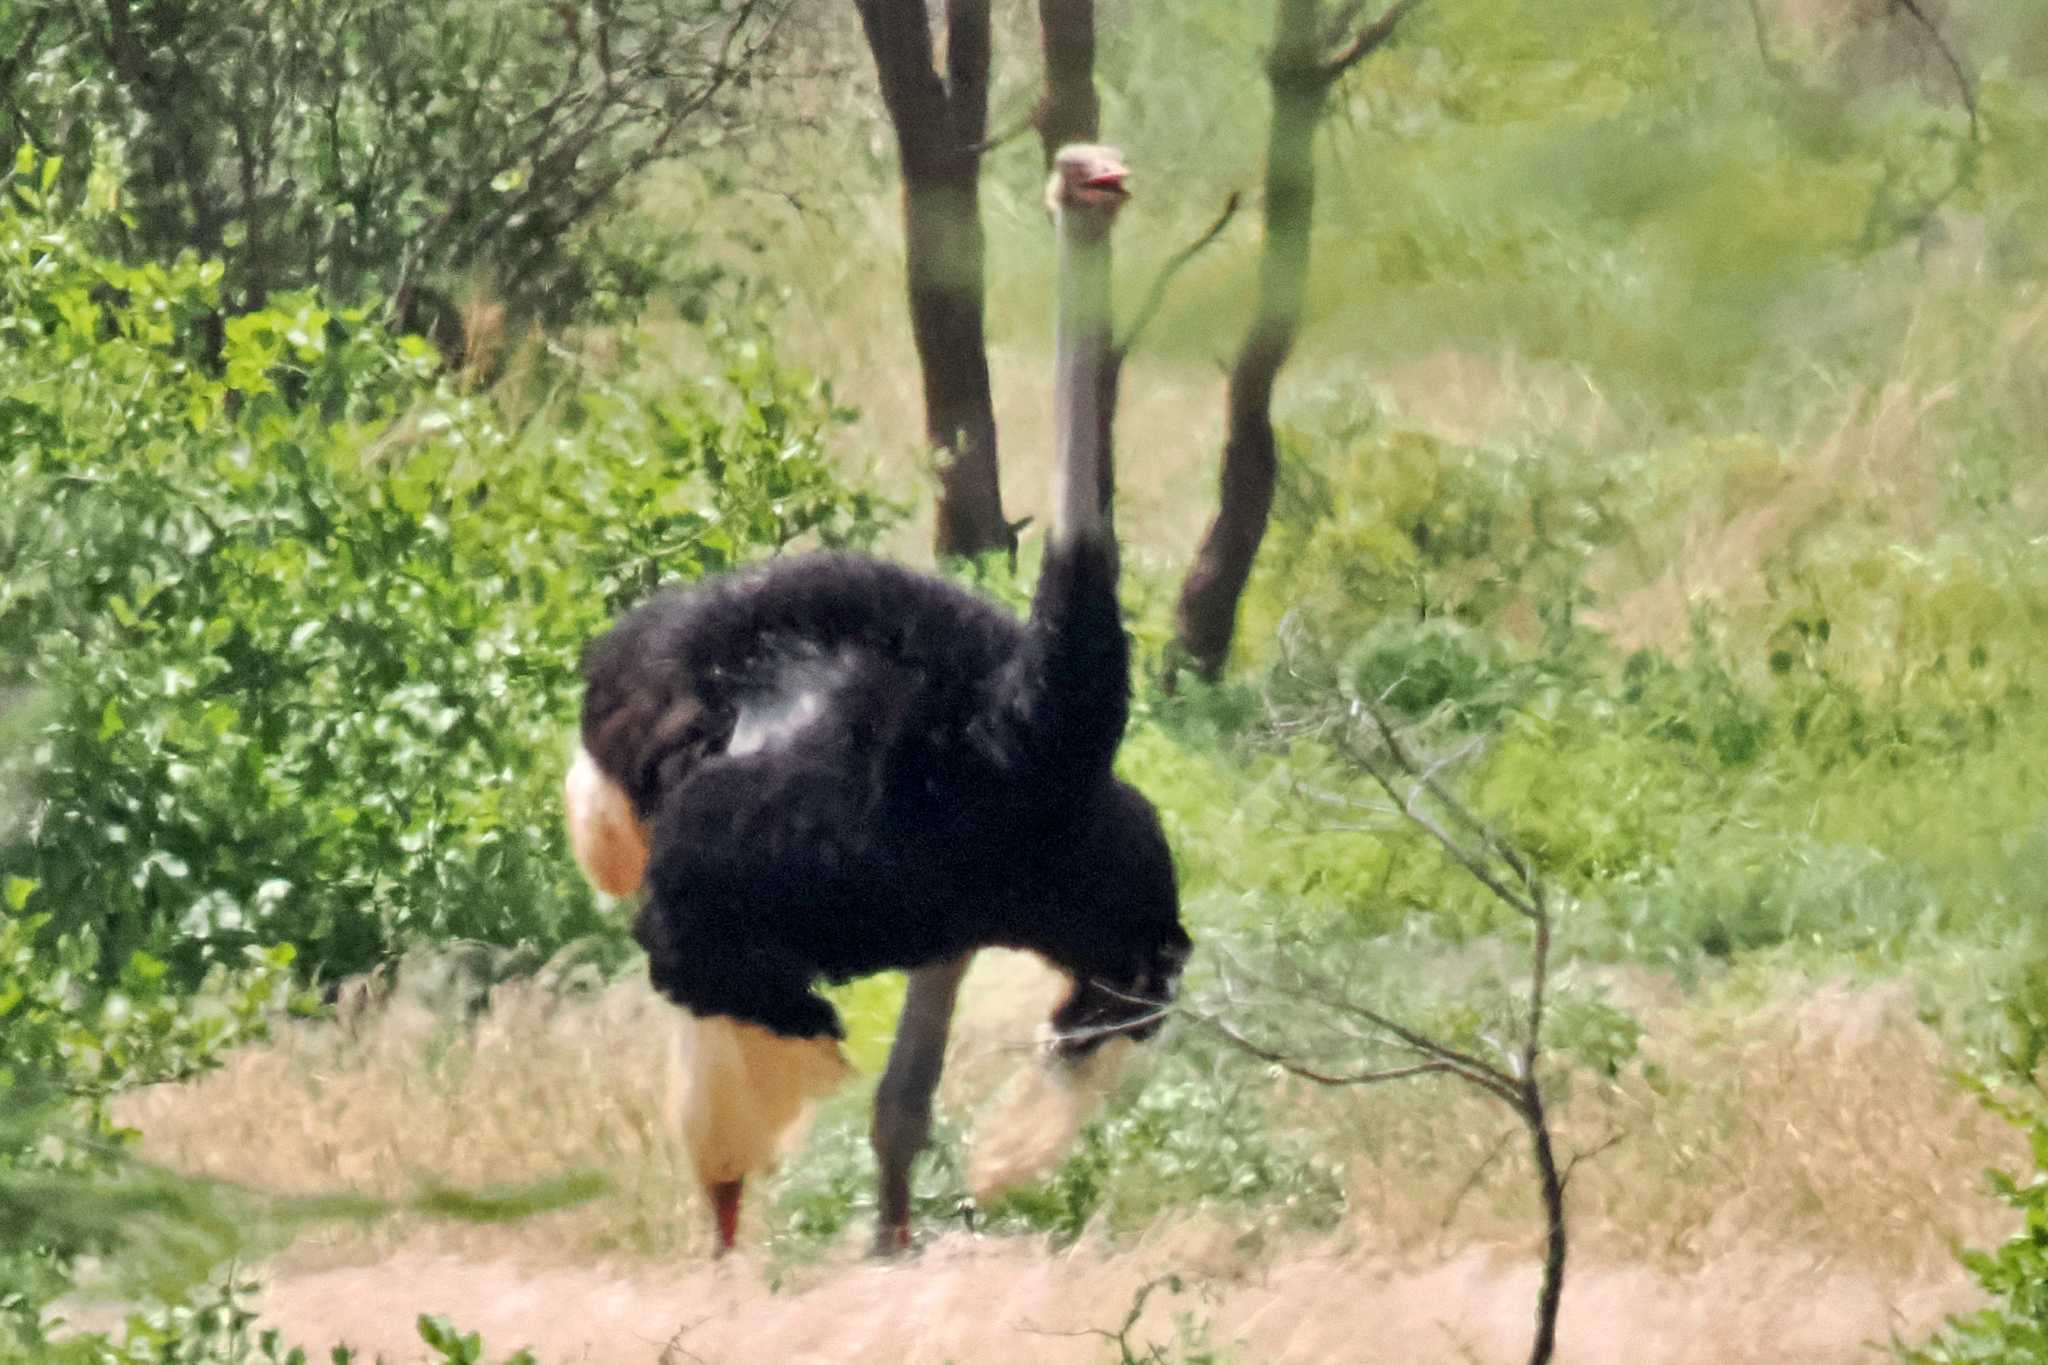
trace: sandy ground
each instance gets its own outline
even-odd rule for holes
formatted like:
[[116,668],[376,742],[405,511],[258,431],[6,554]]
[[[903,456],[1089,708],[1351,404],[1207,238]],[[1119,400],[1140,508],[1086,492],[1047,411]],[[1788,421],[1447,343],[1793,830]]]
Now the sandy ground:
[[[1062,1365],[1118,1359],[1116,1345],[1098,1332],[1119,1327],[1141,1288],[1175,1259],[1142,1249],[1116,1254],[1091,1245],[1052,1255],[1037,1245],[954,1234],[898,1266],[853,1262],[815,1268],[780,1288],[747,1256],[670,1271],[545,1270],[405,1252],[376,1264],[287,1275],[272,1285],[262,1307],[292,1340],[349,1343],[394,1362],[428,1359],[412,1328],[422,1307],[482,1334],[494,1359],[526,1345],[544,1362],[886,1362],[890,1365],[992,1362]],[[1210,1346],[1231,1361],[1509,1362],[1526,1358],[1536,1267],[1486,1251],[1469,1251],[1433,1268],[1399,1269],[1338,1253],[1309,1251],[1228,1280],[1185,1279],[1181,1294],[1156,1289],[1128,1340],[1135,1356],[1158,1344],[1172,1361],[1192,1344],[1175,1319],[1204,1323]],[[1911,1338],[1972,1299],[1959,1274],[1939,1282],[1889,1283],[1815,1261],[1761,1254],[1721,1259],[1692,1275],[1589,1264],[1572,1272],[1562,1317],[1559,1360],[1581,1365],[1871,1361],[1894,1330]]]
[[[1082,1363],[1119,1360],[1114,1334],[1148,1283],[1177,1273],[1182,1290],[1155,1289],[1127,1339],[1132,1359],[1166,1362],[1511,1362],[1526,1359],[1537,1277],[1525,1174],[1485,1155],[1499,1116],[1453,1091],[1379,1091],[1349,1122],[1386,1151],[1353,1153],[1346,1217],[1332,1233],[1288,1235],[1248,1214],[1191,1211],[1115,1241],[1090,1233],[1073,1247],[931,1227],[920,1254],[896,1265],[865,1261],[862,1219],[817,1263],[778,1261],[765,1252],[758,1212],[744,1225],[741,1253],[710,1263],[704,1219],[662,1112],[669,1009],[636,982],[562,999],[525,985],[496,993],[490,1012],[455,1032],[405,993],[345,1027],[302,1026],[201,1081],[126,1098],[119,1113],[145,1133],[144,1152],[173,1165],[289,1193],[352,1188],[399,1197],[428,1176],[464,1189],[594,1167],[613,1181],[607,1198],[523,1222],[474,1228],[404,1219],[366,1231],[313,1232],[259,1272],[264,1317],[318,1360],[336,1342],[395,1364],[429,1359],[413,1324],[433,1312],[483,1336],[489,1361],[529,1347],[541,1362]],[[1571,1192],[1574,1242],[1558,1358],[1567,1365],[1877,1361],[1894,1334],[1911,1341],[1978,1300],[1949,1248],[1992,1243],[2010,1231],[2010,1214],[1985,1196],[1979,1171],[2023,1159],[2011,1135],[1956,1093],[1942,1046],[1916,1019],[1909,989],[1792,981],[1738,1018],[1695,1011],[1654,973],[1608,980],[1609,995],[1646,1022],[1645,1056],[1697,1082],[1592,1105],[1566,1143],[1585,1151],[1613,1125],[1628,1138],[1578,1170]],[[1032,1088],[1027,1039],[1059,985],[1030,963],[991,955],[970,980],[944,1092],[955,1113],[998,1114],[997,1133],[1039,1132],[1055,1157],[1078,1117]]]

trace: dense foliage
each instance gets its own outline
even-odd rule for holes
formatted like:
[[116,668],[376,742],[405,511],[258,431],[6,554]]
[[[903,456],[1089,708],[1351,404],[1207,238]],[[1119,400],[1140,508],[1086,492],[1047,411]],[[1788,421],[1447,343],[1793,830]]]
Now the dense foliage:
[[[409,7],[299,0],[281,5],[215,0],[183,5],[27,0],[0,18],[1,133],[65,159],[64,189],[124,206],[125,216],[98,225],[130,261],[167,261],[188,248],[221,265],[221,297],[234,312],[264,308],[273,292],[317,287],[333,304],[391,300],[407,325],[443,334],[457,324],[450,301],[479,279],[520,314],[562,320],[636,298],[665,265],[648,242],[590,232],[634,174],[655,161],[719,142],[747,120],[736,94],[762,76],[783,4],[606,0],[587,11],[530,0]],[[421,303],[421,288],[438,291],[441,317]]]
[[[759,342],[717,332],[718,382],[660,396],[605,379],[563,380],[541,417],[515,422],[490,402],[439,392],[418,339],[392,340],[361,316],[297,294],[231,320],[218,372],[199,355],[191,320],[217,304],[218,269],[192,260],[133,268],[92,255],[66,224],[18,200],[0,216],[0,311],[10,353],[0,397],[9,455],[0,528],[0,677],[32,738],[8,752],[11,819],[0,835],[7,870],[38,882],[57,930],[93,926],[107,972],[147,948],[188,980],[251,944],[296,943],[308,974],[356,972],[420,937],[559,943],[600,925],[559,841],[555,770],[572,721],[580,646],[663,576],[691,576],[802,538],[860,543],[879,527],[877,506],[836,481],[818,443],[834,412],[821,390],[777,367]],[[34,190],[35,164],[24,158],[16,189]]]
[[90,230],[54,206],[60,168],[24,150],[0,191],[0,677],[7,743],[0,745],[0,1026],[0,1092],[11,1126],[0,1138],[0,1205],[11,1330],[35,1336],[39,1307],[78,1255],[132,1245],[156,1212],[188,1229],[204,1199],[127,1163],[102,1101],[122,1089],[189,1076],[265,1026],[292,978],[328,981],[379,963],[409,943],[467,937],[544,952],[582,934],[617,934],[573,871],[559,832],[557,784],[574,716],[581,645],[662,578],[691,576],[799,541],[864,545],[885,523],[888,508],[844,486],[825,459],[820,437],[840,415],[822,386],[778,365],[739,311],[706,333],[713,378],[665,392],[543,357],[528,381],[547,398],[524,418],[437,381],[426,344],[299,293],[229,318],[217,364],[196,322],[222,306],[220,265],[191,257],[132,265],[96,253]]

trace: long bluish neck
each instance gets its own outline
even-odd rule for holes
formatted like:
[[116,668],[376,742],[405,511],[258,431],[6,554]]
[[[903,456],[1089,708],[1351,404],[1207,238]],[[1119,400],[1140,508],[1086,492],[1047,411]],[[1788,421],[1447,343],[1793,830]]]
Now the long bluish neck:
[[1069,211],[1060,214],[1059,292],[1056,343],[1055,419],[1057,428],[1051,542],[1058,549],[1102,540],[1108,533],[1100,496],[1102,460],[1101,379],[1110,344],[1110,252],[1107,222],[1088,214]]

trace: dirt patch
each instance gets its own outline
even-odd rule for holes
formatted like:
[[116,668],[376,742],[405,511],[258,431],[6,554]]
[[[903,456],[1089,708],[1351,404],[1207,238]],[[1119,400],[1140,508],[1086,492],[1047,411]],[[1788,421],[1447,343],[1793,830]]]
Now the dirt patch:
[[[608,1196],[513,1224],[474,1227],[407,1220],[309,1235],[271,1267],[266,1310],[290,1338],[314,1347],[344,1340],[396,1362],[423,1358],[411,1326],[419,1312],[439,1312],[486,1336],[494,1359],[531,1344],[542,1361],[656,1360],[674,1338],[668,1361],[1101,1361],[1107,1344],[1080,1331],[1119,1324],[1142,1285],[1171,1270],[1199,1288],[1150,1305],[1135,1340],[1171,1342],[1181,1313],[1241,1361],[1512,1361],[1523,1354],[1535,1276],[1528,1167],[1511,1120],[1455,1088],[1422,1086],[1333,1095],[1271,1078],[1264,1112],[1345,1170],[1344,1219],[1327,1241],[1303,1241],[1260,1208],[1183,1215],[1112,1245],[1091,1236],[1065,1252],[1034,1239],[939,1235],[913,1263],[883,1268],[856,1258],[868,1228],[855,1226],[822,1265],[772,1263],[758,1205],[749,1211],[738,1258],[712,1266],[703,1208],[663,1112],[673,1010],[631,982],[562,999],[529,985],[498,989],[488,1011],[457,1026],[401,997],[342,1027],[297,1028],[203,1081],[126,1098],[120,1108],[154,1158],[272,1189],[407,1194],[427,1181],[471,1188],[593,1167],[611,1181]],[[1787,978],[1758,1000],[1717,1002],[1643,969],[1575,969],[1645,1024],[1645,1070],[1603,1084],[1583,1077],[1557,1112],[1565,1152],[1599,1154],[1576,1169],[1571,1191],[1575,1261],[1564,1327],[1568,1361],[1867,1361],[1862,1342],[1918,1333],[1971,1298],[1951,1245],[1994,1243],[2010,1225],[1977,1174],[1987,1165],[2025,1166],[2016,1136],[1955,1091],[1947,1052],[1916,1016],[1909,990]],[[1032,1040],[1059,986],[1024,959],[991,956],[970,978],[945,1102],[956,1116],[1001,1115],[1036,1062]]]
[[[438,1311],[484,1336],[494,1356],[528,1345],[543,1362],[889,1362],[893,1365],[987,1362],[1094,1365],[1114,1352],[1093,1330],[1119,1326],[1142,1286],[1175,1266],[1142,1247],[1120,1256],[1094,1246],[1054,1255],[1034,1245],[947,1237],[901,1266],[853,1263],[818,1269],[800,1286],[781,1285],[746,1257],[659,1274],[554,1269],[406,1254],[379,1263],[283,1277],[266,1294],[262,1311],[294,1341],[344,1341],[394,1362],[426,1359],[411,1326],[420,1310]],[[1197,1333],[1236,1358],[1266,1362],[1509,1362],[1526,1354],[1535,1268],[1480,1249],[1428,1268],[1401,1269],[1331,1249],[1292,1255],[1229,1281],[1189,1282],[1182,1295],[1156,1290],[1130,1339],[1133,1346],[1191,1344]],[[1816,1365],[1869,1360],[1868,1343],[1918,1333],[1971,1300],[1956,1276],[1908,1283],[1882,1280],[1814,1261],[1759,1253],[1732,1257],[1683,1277],[1637,1267],[1589,1264],[1574,1271],[1561,1325],[1561,1358],[1582,1365],[1729,1365],[1796,1360]]]

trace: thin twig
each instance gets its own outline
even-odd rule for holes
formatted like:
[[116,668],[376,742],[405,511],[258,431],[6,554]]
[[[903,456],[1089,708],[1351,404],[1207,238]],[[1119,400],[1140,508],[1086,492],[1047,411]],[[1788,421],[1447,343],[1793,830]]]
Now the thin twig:
[[1028,111],[997,132],[972,145],[968,150],[978,157],[993,152],[1026,133],[1032,131],[1035,125],[1033,113]]
[[1618,1130],[1592,1147],[1575,1153],[1567,1163],[1560,1179],[1561,1184],[1568,1186],[1575,1170],[1581,1162],[1594,1160],[1623,1141],[1629,1135],[1625,1130]]
[[1163,304],[1173,277],[1198,254],[1222,234],[1239,208],[1241,195],[1232,190],[1215,220],[1204,232],[1170,258],[1158,271],[1125,336],[1112,347],[1119,361],[1135,347]]
[[1188,1017],[1222,1034],[1241,1050],[1258,1059],[1277,1066],[1290,1074],[1323,1086],[1335,1087],[1368,1085],[1432,1074],[1461,1074],[1448,1062],[1435,1060],[1398,1067],[1382,1068],[1346,1073],[1331,1073],[1309,1066],[1288,1055],[1257,1043],[1219,1017],[1189,1010]]
[[[1494,1094],[1519,1112],[1521,1105],[1516,1079],[1483,1059],[1438,1041],[1366,1005],[1306,988],[1305,984],[1298,983],[1293,995],[1304,997],[1335,1011],[1360,1019],[1387,1034],[1418,1055],[1443,1063],[1462,1078]],[[1227,973],[1224,977],[1225,997],[1233,998]],[[1262,982],[1268,989],[1285,994],[1271,982]]]
[[1770,45],[1768,23],[1762,8],[1761,0],[1746,0],[1751,15],[1755,41],[1761,60],[1767,72],[1781,81],[1794,85],[1799,84],[1797,73],[1790,63],[1778,58]]
[[1390,39],[1402,18],[1419,4],[1422,0],[1397,0],[1381,18],[1362,30],[1349,46],[1325,62],[1322,68],[1322,77],[1327,83],[1335,80]]
[[1515,1135],[1516,1130],[1512,1125],[1502,1131],[1490,1150],[1473,1168],[1455,1192],[1446,1207],[1440,1225],[1440,1232],[1448,1229],[1462,1203],[1477,1186],[1486,1173],[1501,1156]]
[[[1045,1328],[1028,1323],[1020,1324],[1021,1330],[1034,1335],[1069,1338],[1097,1337],[1115,1344],[1121,1361],[1136,1361],[1140,1359],[1132,1353],[1130,1334],[1136,1329],[1151,1295],[1162,1287],[1168,1287],[1173,1294],[1181,1293],[1182,1283],[1179,1274],[1167,1273],[1156,1277],[1137,1288],[1120,1328],[1114,1330],[1096,1327],[1069,1329]],[[1148,1354],[1155,1359],[1159,1350],[1155,1346]]]
[[[1371,718],[1395,763],[1415,783],[1404,798],[1385,771],[1355,750],[1350,751],[1376,783],[1392,797],[1418,826],[1431,836],[1457,863],[1506,905],[1533,920],[1541,918],[1545,910],[1540,884],[1524,859],[1500,836],[1441,787],[1432,775],[1440,765],[1421,768],[1401,745],[1393,729],[1377,708],[1361,702],[1355,704]],[[1482,856],[1472,851],[1421,806],[1423,794],[1431,796],[1460,823],[1481,837],[1490,853],[1505,863],[1522,884],[1522,891],[1514,890],[1486,865]]]
[[1969,117],[1972,142],[1980,141],[1979,115],[1974,89],[1957,54],[1917,0],[1897,0],[1898,4],[1917,20],[1935,45],[1953,74]]

